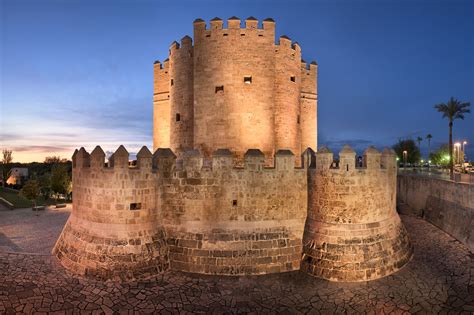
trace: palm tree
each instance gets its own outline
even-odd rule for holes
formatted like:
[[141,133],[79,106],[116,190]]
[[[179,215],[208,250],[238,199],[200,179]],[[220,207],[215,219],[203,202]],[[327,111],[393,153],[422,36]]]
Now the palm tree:
[[470,113],[470,102],[462,102],[458,100],[451,97],[449,101],[445,105],[444,103],[438,104],[433,107],[443,114],[443,118],[449,118],[449,154],[450,158],[449,162],[450,172],[450,176],[453,177],[453,146],[452,133],[453,121],[456,119],[464,119],[464,114]]
[[432,135],[431,134],[427,134],[426,137],[427,142],[428,140],[428,160],[432,159],[430,157],[431,154],[430,145],[430,144],[432,137]]
[[420,153],[420,157],[422,156],[421,151],[421,142],[423,139],[422,137],[418,136],[417,138],[418,146]]

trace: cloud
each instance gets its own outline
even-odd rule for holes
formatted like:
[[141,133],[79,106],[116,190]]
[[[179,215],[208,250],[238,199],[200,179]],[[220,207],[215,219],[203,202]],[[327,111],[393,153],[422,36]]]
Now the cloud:
[[68,152],[73,148],[69,145],[59,146],[35,145],[32,145],[30,146],[23,146],[13,147],[10,149],[14,152],[39,152],[43,153],[58,152]]

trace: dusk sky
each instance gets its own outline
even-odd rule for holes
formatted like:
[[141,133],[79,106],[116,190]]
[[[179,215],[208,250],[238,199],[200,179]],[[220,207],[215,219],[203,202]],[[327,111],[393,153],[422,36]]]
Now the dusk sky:
[[[70,158],[75,148],[83,146],[89,151],[99,143],[106,151],[113,151],[122,143],[133,153],[143,145],[152,148],[153,61],[167,58],[169,45],[185,35],[192,36],[193,20],[199,17],[207,21],[217,16],[225,20],[234,15],[243,19],[253,16],[261,20],[271,16],[276,22],[276,35],[286,35],[301,45],[304,59],[308,62],[315,60],[319,65],[318,90],[318,141],[337,150],[346,142],[360,151],[371,144],[380,148],[393,145],[400,138],[433,135],[432,149],[448,141],[448,123],[433,107],[436,103],[447,102],[451,96],[474,104],[474,1],[363,1],[187,1],[46,1],[0,0],[1,37],[0,42],[0,148],[12,148],[14,162],[41,161],[49,154]],[[454,123],[454,140],[468,140],[467,152],[474,157],[474,113]],[[425,139],[422,144],[423,157],[427,155],[427,143]]]

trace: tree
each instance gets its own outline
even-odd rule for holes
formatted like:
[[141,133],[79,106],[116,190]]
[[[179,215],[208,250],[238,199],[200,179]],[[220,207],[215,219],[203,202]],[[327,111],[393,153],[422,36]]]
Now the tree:
[[417,138],[418,146],[420,153],[420,157],[421,155],[421,142],[423,139],[423,138],[419,136]]
[[23,187],[20,192],[24,197],[32,201],[33,202],[35,207],[36,207],[36,198],[38,197],[39,193],[39,188],[38,181],[34,179],[31,179],[27,181]]
[[50,174],[47,173],[40,176],[39,175],[38,181],[40,192],[40,193],[46,201],[50,196],[51,194],[51,178]]
[[396,144],[392,147],[396,153],[400,161],[404,162],[403,155],[403,151],[407,151],[407,162],[413,164],[419,162],[420,158],[420,152],[418,147],[413,139],[399,139],[398,143]]
[[431,134],[427,134],[426,137],[427,142],[428,140],[428,159],[431,159],[431,145],[430,147],[432,136]]
[[445,105],[444,103],[438,104],[433,107],[443,114],[443,118],[449,118],[449,160],[450,176],[453,177],[453,141],[452,137],[453,121],[456,119],[464,119],[464,114],[470,113],[470,102],[462,102],[458,100],[451,97],[449,101]]
[[3,157],[2,158],[2,183],[4,187],[8,178],[11,169],[12,157],[12,151],[7,149],[2,150],[2,152]]
[[447,144],[443,144],[433,153],[431,153],[429,157],[433,163],[437,165],[448,166],[449,164],[449,145]]
[[63,164],[56,164],[52,166],[51,183],[51,189],[54,193],[59,194],[66,194],[68,193],[68,189],[70,182],[70,178],[68,172],[67,165]]
[[44,163],[47,164],[53,164],[66,163],[68,160],[59,156],[49,156],[45,158]]

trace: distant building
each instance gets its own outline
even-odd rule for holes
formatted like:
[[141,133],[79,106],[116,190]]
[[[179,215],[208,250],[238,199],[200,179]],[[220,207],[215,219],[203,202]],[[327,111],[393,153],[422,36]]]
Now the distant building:
[[10,172],[10,176],[8,178],[6,182],[9,185],[19,185],[23,183],[25,183],[24,182],[28,176],[28,168],[12,168]]

